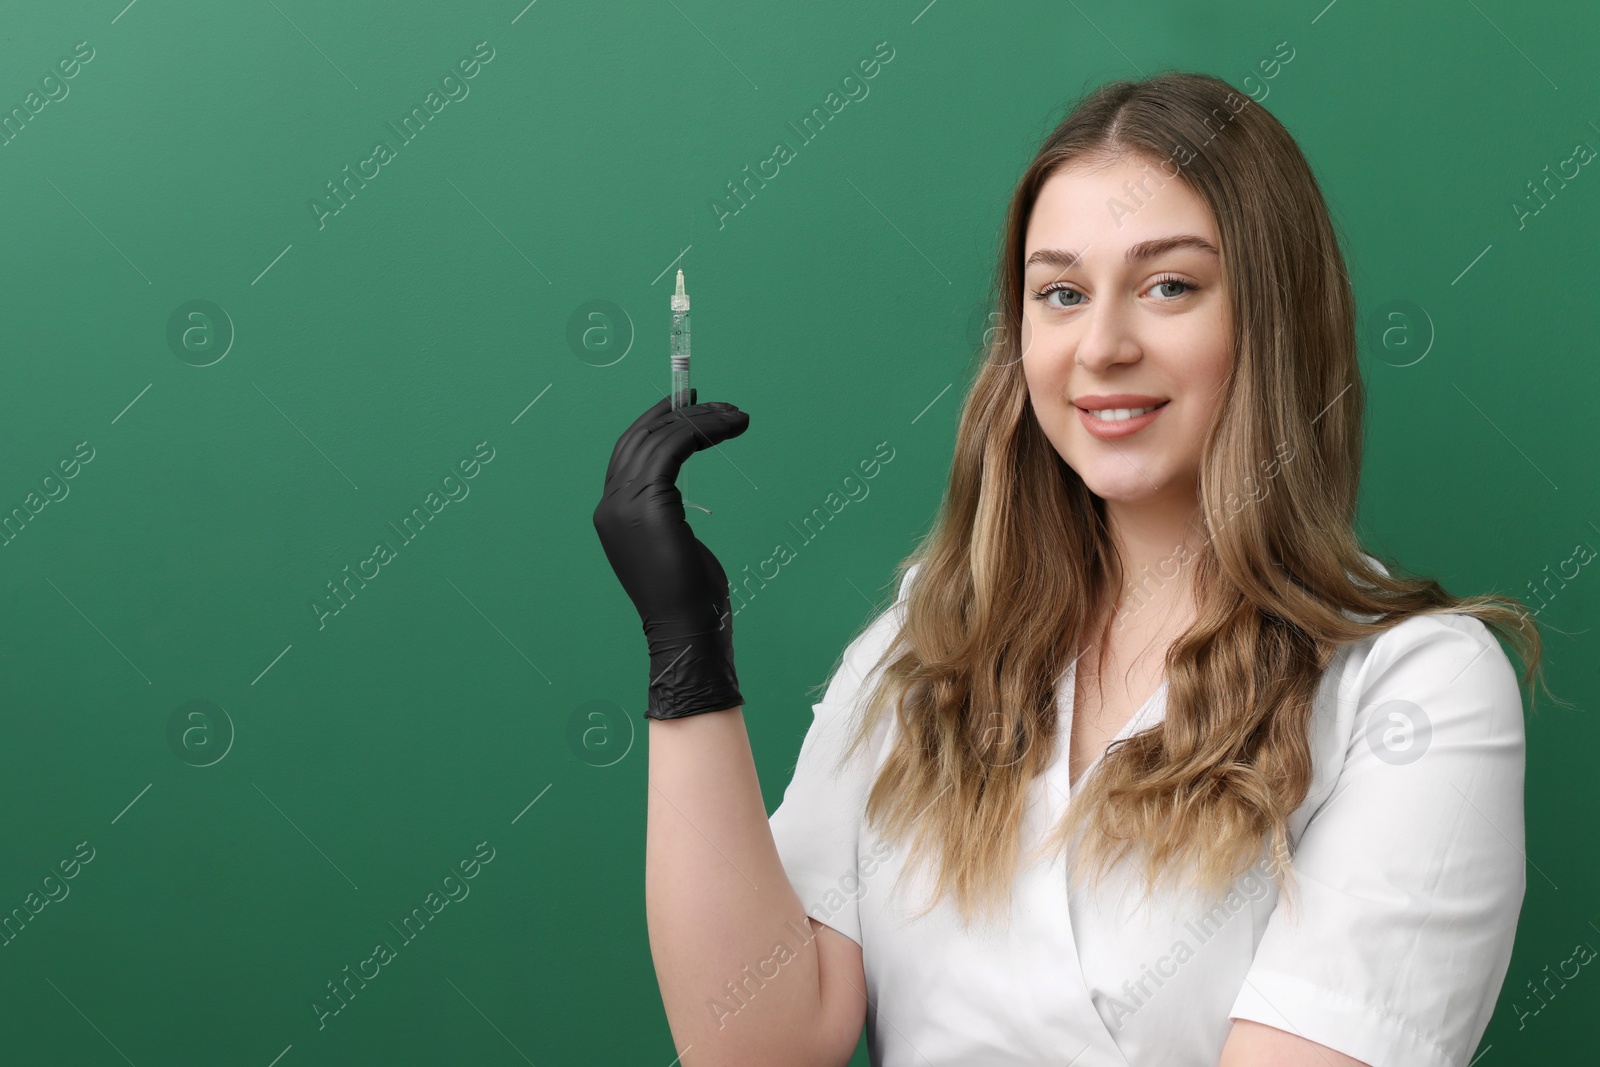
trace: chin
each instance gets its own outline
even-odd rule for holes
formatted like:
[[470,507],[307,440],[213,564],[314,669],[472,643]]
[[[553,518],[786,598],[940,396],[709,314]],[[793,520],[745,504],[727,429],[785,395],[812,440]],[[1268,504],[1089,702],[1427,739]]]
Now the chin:
[[1117,464],[1122,470],[1097,469],[1086,472],[1078,471],[1088,490],[1104,500],[1126,503],[1133,503],[1160,496],[1166,487],[1166,479],[1162,473],[1145,467],[1142,472],[1131,465],[1135,461],[1131,455],[1127,461],[1118,460]]

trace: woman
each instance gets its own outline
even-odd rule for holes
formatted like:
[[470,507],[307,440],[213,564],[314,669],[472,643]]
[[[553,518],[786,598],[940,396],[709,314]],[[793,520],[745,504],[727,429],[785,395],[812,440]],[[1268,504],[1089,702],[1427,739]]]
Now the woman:
[[1095,90],[1049,136],[1014,191],[997,274],[999,326],[962,410],[948,491],[933,533],[902,566],[898,600],[853,639],[815,712],[782,804],[765,820],[733,663],[726,574],[688,529],[673,479],[689,453],[743,433],[749,417],[728,403],[649,409],[619,440],[594,519],[608,557],[643,618],[651,655],[647,917],[664,1005],[685,1065],[846,1064],[866,1026],[873,1064],[1448,1067],[1472,1057],[1506,974],[1523,893],[1523,707],[1517,677],[1494,635],[1512,640],[1532,679],[1541,654],[1538,630],[1514,599],[1450,596],[1434,581],[1391,574],[1353,535],[1364,410],[1350,289],[1323,197],[1293,138],[1261,107],[1210,76],[1170,73]]

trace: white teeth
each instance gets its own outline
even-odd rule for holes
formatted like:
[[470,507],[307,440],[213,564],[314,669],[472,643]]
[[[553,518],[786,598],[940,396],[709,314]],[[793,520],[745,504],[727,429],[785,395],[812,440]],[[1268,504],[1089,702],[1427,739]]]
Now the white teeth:
[[1154,411],[1160,404],[1147,407],[1132,409],[1108,409],[1088,412],[1092,417],[1105,421],[1122,421]]

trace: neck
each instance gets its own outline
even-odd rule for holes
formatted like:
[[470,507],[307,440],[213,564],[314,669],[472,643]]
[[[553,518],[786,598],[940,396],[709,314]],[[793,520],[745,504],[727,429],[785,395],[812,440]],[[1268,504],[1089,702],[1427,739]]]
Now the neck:
[[[1107,523],[1122,563],[1121,579],[1116,590],[1108,590],[1107,607],[1122,619],[1152,608],[1154,617],[1169,617],[1174,610],[1187,611],[1192,604],[1192,563],[1205,542],[1204,532],[1197,521],[1199,514],[1198,500],[1192,492],[1185,496],[1163,495],[1132,502],[1105,500]],[[1141,621],[1153,624],[1153,617]]]

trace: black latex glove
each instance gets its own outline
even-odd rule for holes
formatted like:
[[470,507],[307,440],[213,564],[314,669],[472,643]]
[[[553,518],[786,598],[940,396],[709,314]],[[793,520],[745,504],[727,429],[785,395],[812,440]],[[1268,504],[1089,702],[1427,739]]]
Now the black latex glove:
[[735,672],[728,579],[718,559],[691,531],[675,478],[690,454],[744,433],[749,423],[748,415],[729,403],[695,403],[698,390],[690,389],[691,405],[674,412],[667,396],[643,413],[618,439],[606,472],[602,497],[592,519],[611,566],[641,617],[651,663],[646,718],[671,719],[743,706]]

